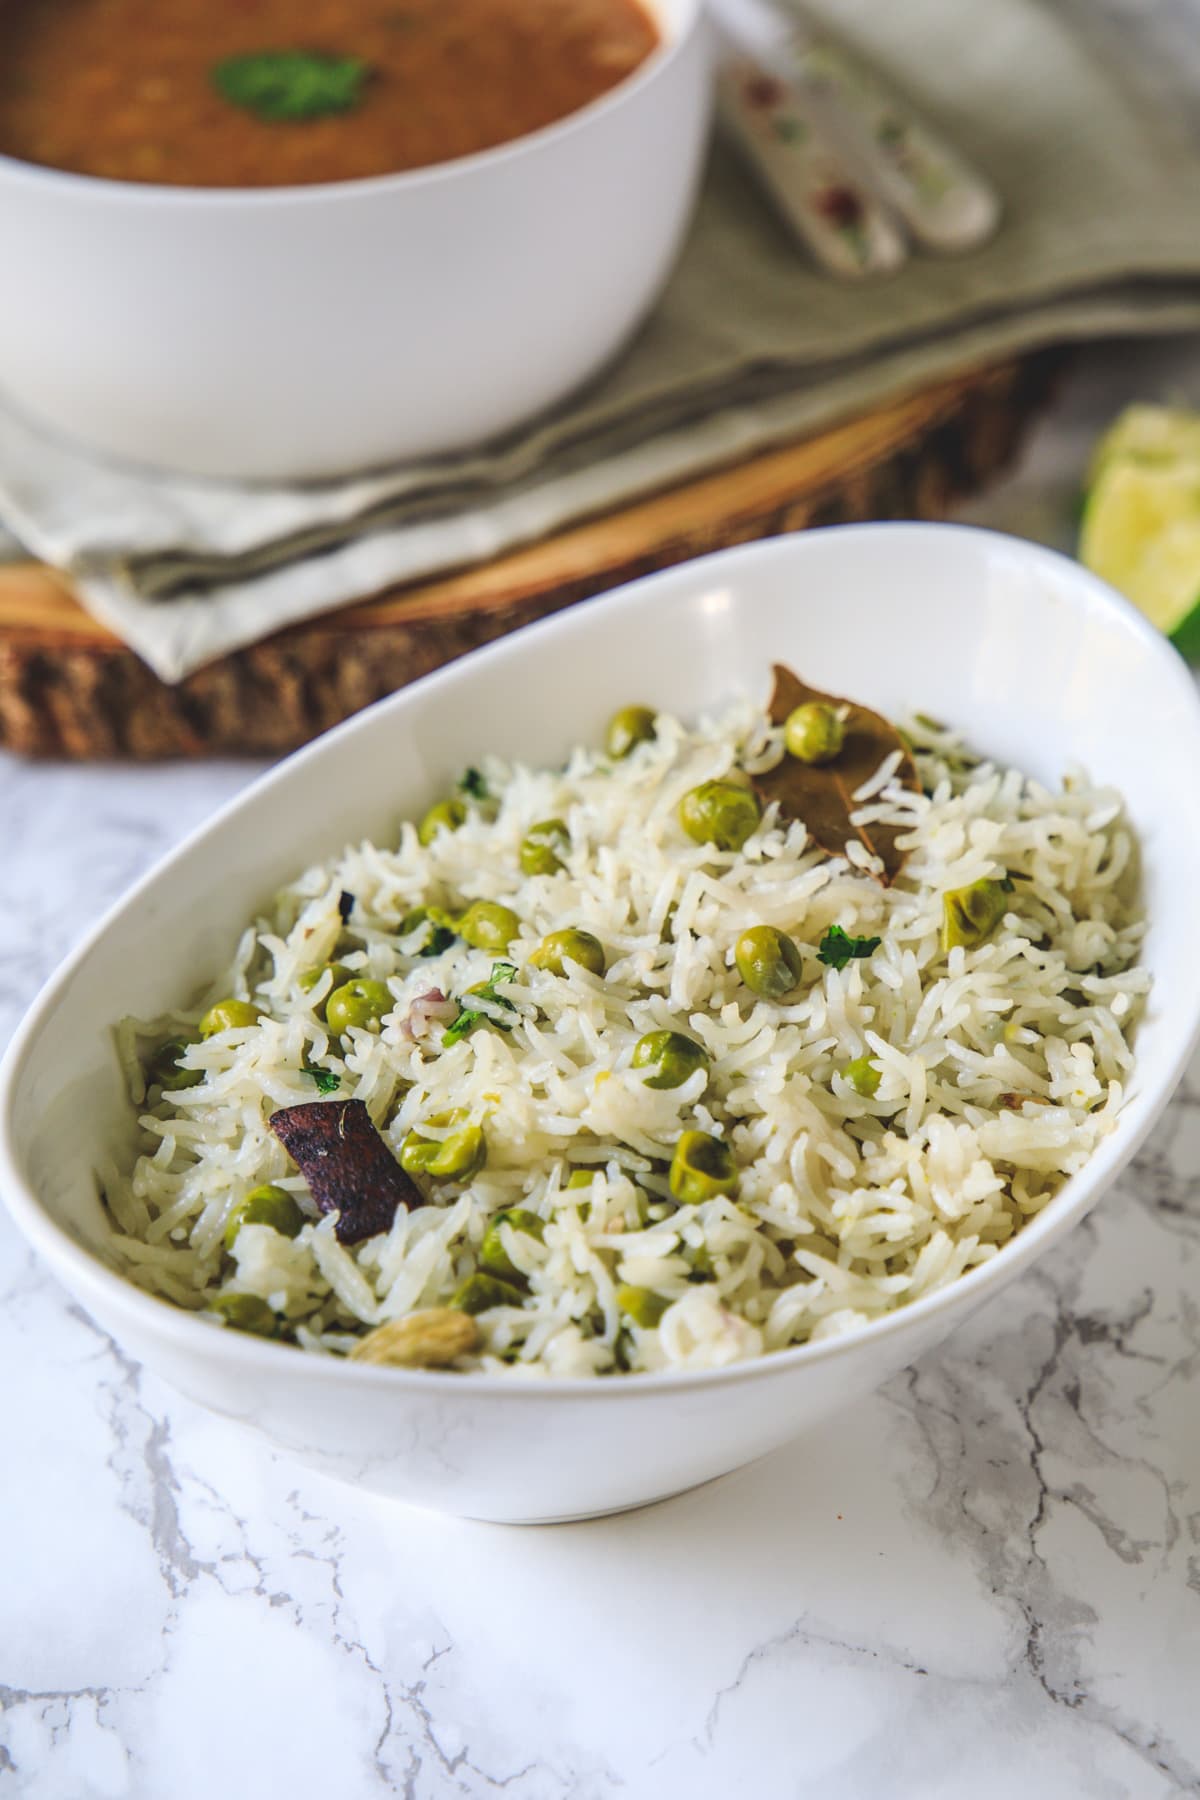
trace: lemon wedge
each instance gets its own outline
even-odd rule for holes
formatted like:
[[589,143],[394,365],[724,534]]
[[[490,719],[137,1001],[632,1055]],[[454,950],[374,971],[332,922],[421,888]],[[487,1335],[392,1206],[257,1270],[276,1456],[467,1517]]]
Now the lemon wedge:
[[1183,409],[1149,404],[1135,404],[1125,409],[1100,440],[1093,452],[1089,469],[1089,487],[1094,484],[1105,467],[1113,462],[1130,461],[1170,465],[1193,463],[1200,466],[1200,414]]
[[1085,502],[1078,553],[1083,564],[1126,595],[1151,623],[1170,637],[1186,657],[1200,657],[1200,417],[1141,406],[1124,415],[1098,448],[1093,482]]

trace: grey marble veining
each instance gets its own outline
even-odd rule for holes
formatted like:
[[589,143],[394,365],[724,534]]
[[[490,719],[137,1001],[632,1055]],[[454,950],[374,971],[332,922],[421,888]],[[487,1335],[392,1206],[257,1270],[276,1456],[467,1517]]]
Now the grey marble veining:
[[[1200,1191],[1200,1062],[1135,1165],[1072,1238],[934,1354],[841,1420],[743,1472],[645,1512],[576,1527],[512,1530],[417,1514],[323,1481],[178,1397],[128,1359],[55,1285],[0,1215],[0,1544],[0,1800],[202,1800],[214,1796],[509,1796],[511,1800],[727,1800],[963,1800],[1150,1800],[1200,1792]],[[0,1030],[6,1030],[58,958],[156,856],[250,777],[248,765],[140,770],[33,768],[0,763]],[[1065,441],[1063,424],[1044,434],[1026,466],[1039,470]],[[1104,376],[1084,375],[1059,415],[1068,422]],[[1016,479],[993,503],[1007,520],[1030,486]]]

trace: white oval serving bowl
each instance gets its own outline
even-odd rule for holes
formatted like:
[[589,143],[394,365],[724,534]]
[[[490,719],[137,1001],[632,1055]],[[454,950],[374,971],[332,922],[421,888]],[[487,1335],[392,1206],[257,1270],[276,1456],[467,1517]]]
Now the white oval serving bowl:
[[[122,1344],[195,1400],[256,1428],[288,1453],[347,1480],[433,1508],[507,1522],[587,1516],[663,1497],[744,1464],[847,1405],[922,1354],[1059,1240],[1087,1211],[1143,1139],[1179,1078],[1200,1022],[1200,960],[1195,953],[1195,896],[1200,890],[1200,702],[1183,662],[1126,603],[1070,561],[1015,539],[957,527],[880,525],[789,536],[682,565],[520,632],[381,702],[279,766],[169,857],[107,917],[40,995],[0,1068],[0,1183],[16,1221],[69,1289]],[[106,1230],[92,1171],[131,1123],[113,1048],[112,1025],[127,1012],[148,1017],[183,1001],[226,963],[245,921],[287,878],[360,836],[389,837],[483,751],[550,762],[579,740],[594,740],[617,705],[639,700],[691,716],[742,691],[765,698],[773,659],[788,661],[814,683],[894,714],[917,707],[959,723],[984,750],[1053,782],[1072,761],[1122,788],[1141,839],[1153,992],[1136,1040],[1137,1068],[1119,1125],[1079,1175],[991,1263],[857,1333],[711,1373],[545,1382],[364,1367],[227,1332],[134,1288],[95,1253]]]
[[0,288],[0,392],[36,418],[104,453],[207,476],[283,479],[328,476],[388,461],[450,452],[494,436],[545,409],[596,372],[629,336],[654,300],[676,256],[696,191],[710,113],[709,47],[701,0],[650,0],[664,41],[633,75],[595,102],[540,131],[472,157],[393,176],[308,187],[238,190],[177,188],[117,182],[55,171],[0,155],[0,237],[13,253]]

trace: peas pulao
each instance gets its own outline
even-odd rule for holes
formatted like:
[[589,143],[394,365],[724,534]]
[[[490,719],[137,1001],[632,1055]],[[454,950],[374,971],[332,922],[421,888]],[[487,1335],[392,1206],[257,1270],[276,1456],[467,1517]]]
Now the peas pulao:
[[710,1368],[859,1329],[996,1256],[1117,1126],[1142,996],[1136,842],[1118,794],[1069,771],[1056,789],[975,756],[951,730],[919,716],[899,732],[863,709],[806,694],[802,718],[778,690],[769,710],[745,702],[692,727],[640,703],[621,710],[599,745],[578,747],[560,769],[535,769],[486,755],[390,844],[363,842],[299,876],[247,928],[220,980],[183,1010],[116,1031],[142,1140],[136,1161],[101,1172],[115,1261],[135,1283],[212,1321],[323,1355],[530,1379]]

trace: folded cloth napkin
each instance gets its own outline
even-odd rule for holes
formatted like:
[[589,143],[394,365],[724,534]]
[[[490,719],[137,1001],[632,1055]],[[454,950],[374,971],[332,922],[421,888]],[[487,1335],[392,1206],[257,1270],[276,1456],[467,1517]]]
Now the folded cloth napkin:
[[1006,207],[1003,228],[987,246],[954,261],[915,257],[895,279],[848,290],[808,265],[729,152],[716,146],[689,242],[664,296],[633,346],[605,376],[547,418],[472,453],[323,484],[280,486],[221,485],[107,464],[0,407],[0,518],[31,552],[68,571],[84,604],[169,681],[273,630],[391,585],[487,558],[588,515],[829,423],[962,367],[1052,342],[1126,331],[1153,332],[1200,326],[1200,235],[1194,226],[1200,152],[1170,105],[1151,105],[1065,10],[1033,0],[965,7],[962,0],[913,0],[885,9],[868,0],[826,0],[811,8],[940,121],[999,187]]

